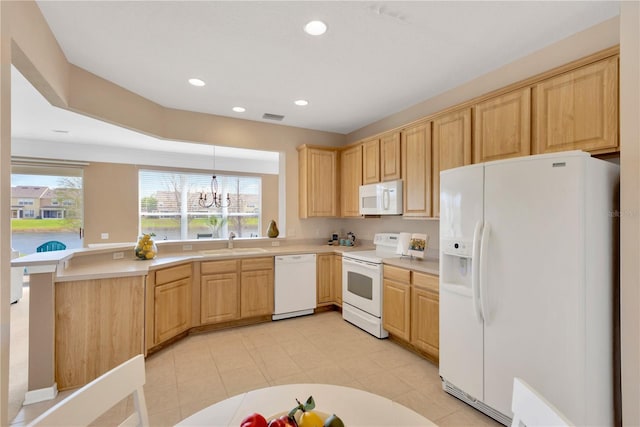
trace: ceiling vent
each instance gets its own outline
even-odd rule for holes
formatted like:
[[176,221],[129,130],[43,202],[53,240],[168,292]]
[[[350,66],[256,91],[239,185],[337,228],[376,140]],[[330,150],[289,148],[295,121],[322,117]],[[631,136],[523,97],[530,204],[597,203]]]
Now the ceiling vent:
[[272,114],[270,113],[264,113],[262,117],[264,119],[270,120],[281,121],[285,118],[284,117],[283,115]]

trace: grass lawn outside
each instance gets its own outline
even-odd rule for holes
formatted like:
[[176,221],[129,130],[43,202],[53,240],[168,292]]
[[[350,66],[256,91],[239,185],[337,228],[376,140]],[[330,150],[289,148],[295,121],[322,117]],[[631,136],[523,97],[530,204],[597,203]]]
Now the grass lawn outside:
[[75,220],[63,219],[11,219],[11,228],[12,232],[55,232],[76,231],[79,226],[79,222]]

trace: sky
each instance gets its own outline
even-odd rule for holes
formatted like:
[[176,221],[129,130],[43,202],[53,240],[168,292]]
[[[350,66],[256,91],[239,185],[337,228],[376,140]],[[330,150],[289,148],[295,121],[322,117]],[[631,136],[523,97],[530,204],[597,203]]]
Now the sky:
[[20,186],[45,186],[49,187],[54,188],[59,186],[59,176],[35,175],[12,174],[11,181],[11,187]]

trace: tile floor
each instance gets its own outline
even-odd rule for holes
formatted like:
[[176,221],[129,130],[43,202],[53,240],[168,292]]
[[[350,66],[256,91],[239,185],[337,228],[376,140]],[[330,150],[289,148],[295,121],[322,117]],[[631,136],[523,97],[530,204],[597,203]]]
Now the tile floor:
[[[442,391],[436,365],[387,340],[379,340],[344,321],[338,312],[326,312],[315,315],[214,332],[192,335],[170,347],[148,357],[146,361],[147,380],[145,393],[152,426],[169,426],[205,407],[226,398],[249,390],[278,384],[311,382],[337,384],[366,390],[393,399],[418,412],[442,426],[499,426],[499,424]],[[26,371],[26,361],[13,360],[14,352],[12,340],[11,382],[10,397],[13,405],[12,426],[23,425],[50,406],[52,402],[44,402],[23,407],[18,406],[27,386],[12,378]],[[99,425],[113,425],[123,418],[132,402],[123,402],[95,423]],[[12,317],[18,309],[23,300],[12,307]],[[12,328],[22,327],[12,318]],[[69,394],[63,391],[57,400]]]

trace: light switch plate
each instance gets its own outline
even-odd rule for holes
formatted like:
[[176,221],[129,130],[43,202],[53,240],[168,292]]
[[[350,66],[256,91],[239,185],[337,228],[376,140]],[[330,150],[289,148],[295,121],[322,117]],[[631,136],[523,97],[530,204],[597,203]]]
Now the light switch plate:
[[117,252],[113,253],[113,259],[115,260],[119,259],[123,259],[124,257],[124,252]]
[[190,244],[186,244],[184,245],[183,246],[183,251],[188,251],[192,250],[192,245]]
[[101,233],[101,239],[105,240],[108,239],[109,239],[109,233]]

